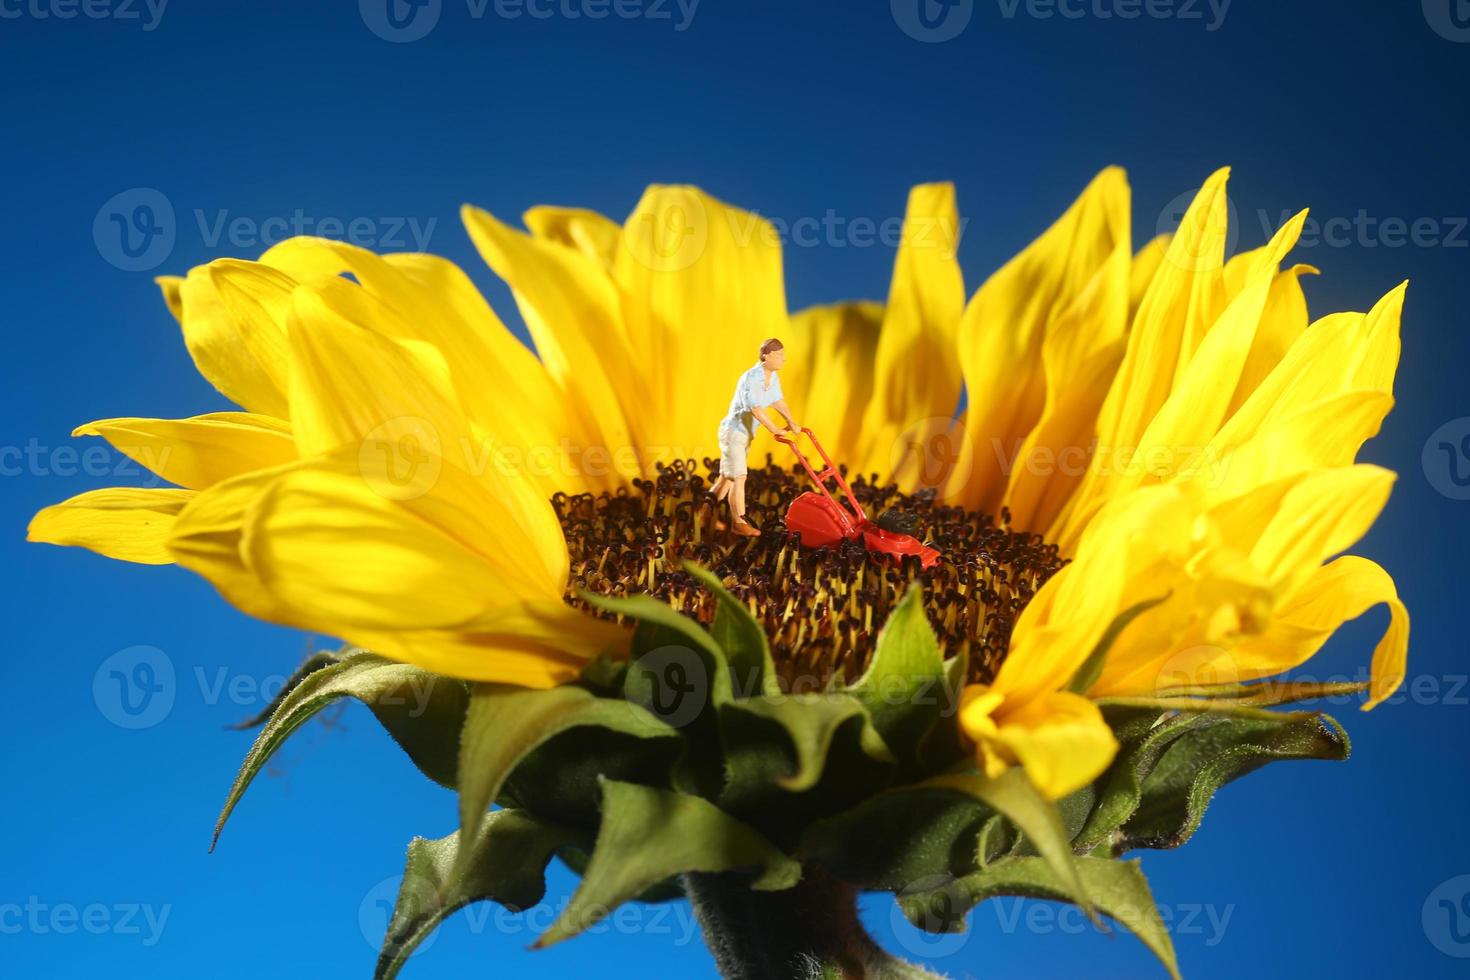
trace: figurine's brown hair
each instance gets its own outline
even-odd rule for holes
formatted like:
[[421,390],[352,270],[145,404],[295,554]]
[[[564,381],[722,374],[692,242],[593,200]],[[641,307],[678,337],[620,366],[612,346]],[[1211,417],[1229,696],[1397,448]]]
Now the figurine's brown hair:
[[778,338],[771,338],[762,343],[759,353],[761,361],[764,361],[765,357],[770,353],[784,348],[784,344]]

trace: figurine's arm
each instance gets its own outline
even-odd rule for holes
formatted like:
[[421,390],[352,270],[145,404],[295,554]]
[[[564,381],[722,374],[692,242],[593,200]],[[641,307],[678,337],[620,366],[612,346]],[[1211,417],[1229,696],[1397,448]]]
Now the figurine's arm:
[[764,407],[753,407],[751,410],[752,415],[763,427],[767,429],[773,434],[780,435],[781,431],[771,420],[770,415]]
[[777,412],[786,419],[790,431],[794,433],[799,432],[801,427],[794,418],[789,408],[783,398],[773,403],[771,407],[775,408]]

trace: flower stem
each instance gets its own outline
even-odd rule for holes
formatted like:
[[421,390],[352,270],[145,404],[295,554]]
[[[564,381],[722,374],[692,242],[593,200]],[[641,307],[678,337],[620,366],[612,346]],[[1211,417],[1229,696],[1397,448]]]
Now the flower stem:
[[937,974],[888,956],[871,938],[857,917],[857,890],[817,869],[808,868],[798,886],[785,891],[763,892],[750,890],[747,878],[729,874],[688,874],[682,879],[708,945],[725,980],[938,980]]

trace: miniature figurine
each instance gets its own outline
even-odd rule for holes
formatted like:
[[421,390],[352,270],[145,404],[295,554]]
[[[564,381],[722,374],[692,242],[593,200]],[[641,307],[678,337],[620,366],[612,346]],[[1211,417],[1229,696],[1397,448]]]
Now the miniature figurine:
[[794,436],[801,430],[784,400],[778,373],[785,363],[784,344],[774,337],[761,344],[758,363],[741,375],[726,416],[720,425],[718,439],[721,454],[720,474],[710,490],[716,502],[729,498],[732,519],[731,530],[739,536],[757,537],[761,532],[746,520],[745,488],[747,475],[747,456],[756,422],[780,438],[781,432],[772,421],[767,409],[774,408],[787,422],[786,430]]

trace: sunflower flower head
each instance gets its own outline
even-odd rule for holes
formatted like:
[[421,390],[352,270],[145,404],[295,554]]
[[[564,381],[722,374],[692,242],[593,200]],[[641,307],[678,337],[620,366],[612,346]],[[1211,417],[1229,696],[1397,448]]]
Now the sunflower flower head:
[[[1271,680],[1306,662],[1344,622],[1385,604],[1390,621],[1372,659],[1364,708],[1383,702],[1404,678],[1408,614],[1385,570],[1348,553],[1386,505],[1394,474],[1355,460],[1392,406],[1403,286],[1368,311],[1310,319],[1300,280],[1318,270],[1286,263],[1306,212],[1283,224],[1263,247],[1227,258],[1226,170],[1206,180],[1176,232],[1134,248],[1127,178],[1116,167],[1101,172],[1057,221],[967,298],[956,254],[961,224],[950,184],[913,189],[886,298],[787,311],[780,239],[770,221],[687,186],[652,186],[622,225],[587,209],[533,207],[520,230],[475,207],[462,214],[479,254],[510,289],[533,346],[520,342],[457,266],[429,254],[380,255],[328,239],[292,238],[251,261],[223,259],[159,282],[197,369],[239,408],[182,419],[113,418],[82,425],[174,486],[93,490],[36,514],[29,537],[143,564],[183,564],[252,616],[342,638],[348,648],[306,664],[275,707],[227,802],[223,820],[283,736],[335,697],[363,699],[428,777],[459,791],[461,830],[445,840],[415,840],[378,974],[391,977],[433,923],[470,900],[534,904],[545,863],[560,854],[584,879],[542,944],[573,936],[623,900],[689,895],[714,934],[725,920],[784,922],[795,908],[850,904],[856,888],[890,889],[915,923],[943,931],[976,902],[1005,893],[1061,898],[1119,919],[1177,973],[1172,949],[1137,865],[1114,860],[1129,849],[1182,844],[1219,786],[1273,758],[1345,758],[1346,734],[1327,715],[1267,710],[1345,688]],[[710,494],[728,388],[768,337],[786,341],[786,397],[833,450],[866,512],[895,512],[944,558],[935,568],[874,557],[855,542],[808,549],[782,520],[807,479],[776,446],[757,443],[747,491],[759,538],[723,535]],[[761,955],[847,964],[888,961],[840,915],[789,950],[778,941]],[[423,680],[435,691],[425,711],[408,716],[392,694]]]

